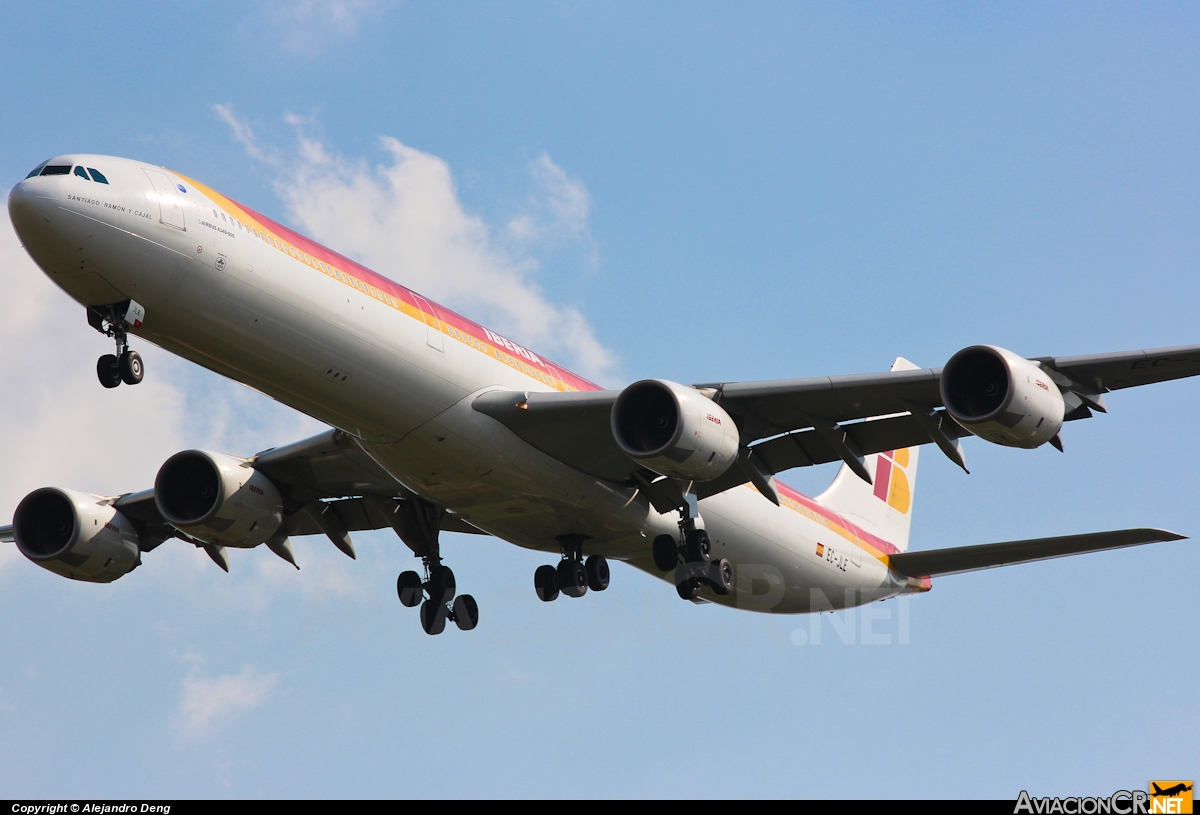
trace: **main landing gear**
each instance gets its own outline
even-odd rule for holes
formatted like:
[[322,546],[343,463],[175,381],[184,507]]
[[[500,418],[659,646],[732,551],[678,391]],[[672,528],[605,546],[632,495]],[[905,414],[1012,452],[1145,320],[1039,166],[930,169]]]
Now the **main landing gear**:
[[440,634],[445,628],[447,620],[452,621],[462,630],[471,630],[476,627],[479,618],[478,607],[473,597],[465,594],[455,597],[456,584],[452,570],[441,563],[432,563],[426,558],[424,579],[415,571],[407,571],[400,574],[397,581],[397,590],[400,601],[406,607],[420,606],[420,619],[423,630],[430,635]]
[[559,538],[564,554],[557,566],[544,565],[535,570],[534,581],[537,596],[544,602],[554,601],[560,593],[570,597],[582,597],[588,590],[603,591],[608,588],[610,580],[610,570],[606,559],[599,555],[593,555],[584,560],[582,554],[583,536],[570,535]]
[[462,630],[473,630],[479,622],[479,610],[475,599],[467,594],[456,596],[456,583],[453,571],[442,563],[438,538],[441,523],[445,510],[415,496],[404,500],[387,511],[388,521],[404,542],[422,559],[424,576],[415,571],[405,571],[397,578],[397,591],[401,604],[410,608],[420,606],[420,619],[423,630],[429,635],[436,635],[445,630],[447,621],[452,621]]
[[656,567],[663,572],[675,571],[675,582],[679,596],[686,600],[697,600],[703,587],[707,586],[715,593],[722,596],[727,595],[733,590],[734,576],[732,565],[724,558],[712,560],[712,546],[707,531],[696,527],[695,518],[685,511],[680,522],[680,534],[678,539],[666,534],[657,536],[652,543],[652,553]]
[[144,308],[135,301],[129,300],[120,303],[87,307],[88,323],[98,331],[115,339],[117,353],[102,355],[97,362],[97,376],[103,386],[110,389],[117,387],[122,383],[133,385],[140,383],[144,376],[144,365],[139,353],[128,348],[127,325],[139,327],[145,314]]

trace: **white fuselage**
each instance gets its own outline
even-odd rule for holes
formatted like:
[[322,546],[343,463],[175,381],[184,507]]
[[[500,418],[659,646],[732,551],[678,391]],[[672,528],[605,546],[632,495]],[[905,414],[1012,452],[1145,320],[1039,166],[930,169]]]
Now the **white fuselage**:
[[[583,474],[529,446],[497,421],[471,408],[472,400],[487,390],[549,391],[591,388],[590,383],[186,178],[139,162],[109,157],[72,155],[49,162],[99,168],[110,183],[104,185],[72,174],[28,178],[10,193],[10,214],[27,251],[52,280],[77,301],[95,306],[132,298],[146,308],[144,323],[130,332],[355,436],[368,454],[410,490],[458,514],[479,529],[523,547],[557,553],[559,535],[584,535],[583,551],[630,562],[656,576],[649,545],[657,534],[677,534],[677,514],[659,514],[634,489]],[[703,598],[745,609],[790,613],[862,603],[906,592],[914,586],[887,569],[886,553],[866,544],[853,525],[782,485],[780,507],[746,485],[701,501],[700,512],[717,556],[728,558],[737,572],[735,593],[723,598],[704,590]]]

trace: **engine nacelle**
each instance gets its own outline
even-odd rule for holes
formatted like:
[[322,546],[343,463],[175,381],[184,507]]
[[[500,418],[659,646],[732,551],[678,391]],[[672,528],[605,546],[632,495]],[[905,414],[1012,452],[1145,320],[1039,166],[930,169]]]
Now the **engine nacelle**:
[[256,471],[246,459],[205,451],[191,450],[175,454],[162,465],[155,479],[154,498],[160,513],[174,526],[204,542],[220,546],[250,548],[265,542],[277,532],[283,520],[282,500],[276,487],[266,476]]
[[618,445],[631,458],[659,474],[689,480],[703,481],[715,479],[727,471],[737,458],[739,446],[739,433],[733,420],[720,406],[694,389],[664,380],[644,380],[628,386],[616,399],[611,414],[611,428]]
[[1058,387],[1036,364],[1009,351],[995,346],[973,346],[960,351],[951,358],[942,371],[940,385],[941,400],[952,418],[975,435],[994,443],[1010,447],[1035,448],[1054,438],[1061,428],[1065,412],[1064,400]]
[[14,514],[13,528],[16,544],[23,555],[45,569],[72,579],[97,583],[110,583],[140,565],[139,535],[132,522],[100,496],[54,488],[41,488],[27,495],[19,504]]

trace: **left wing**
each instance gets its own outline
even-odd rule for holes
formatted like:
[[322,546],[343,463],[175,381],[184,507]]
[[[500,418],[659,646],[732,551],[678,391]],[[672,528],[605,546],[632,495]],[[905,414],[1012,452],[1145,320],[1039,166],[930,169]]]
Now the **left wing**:
[[[737,423],[742,449],[738,463],[715,480],[695,483],[693,489],[700,499],[749,481],[758,485],[785,469],[843,460],[868,480],[860,466],[863,455],[933,442],[965,470],[957,440],[970,434],[945,411],[940,390],[942,367],[856,375],[756,382],[703,383],[692,386],[724,409]],[[611,411],[622,390],[571,393],[494,391],[480,395],[472,407],[498,420],[530,445],[578,470],[603,479],[633,484],[658,477],[621,451],[610,428]],[[1026,360],[1060,388],[1068,421],[1090,417],[1093,410],[1105,411],[1103,392],[1200,374],[1200,345],[1180,347],[1072,357],[1045,357]]]

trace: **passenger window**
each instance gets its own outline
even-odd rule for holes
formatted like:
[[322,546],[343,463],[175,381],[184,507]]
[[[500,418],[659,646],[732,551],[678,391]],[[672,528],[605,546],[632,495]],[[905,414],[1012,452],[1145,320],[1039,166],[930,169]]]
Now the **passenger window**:
[[74,170],[74,174],[86,180],[91,180],[83,166],[76,166]]
[[94,168],[87,168],[90,173],[93,180],[98,183],[105,184],[109,183],[104,175]]
[[46,162],[44,162],[33,169],[25,178],[31,178],[36,176],[40,174],[45,166],[46,166]]
[[65,175],[70,174],[71,169],[71,165],[46,165],[41,172],[40,175],[44,176]]

